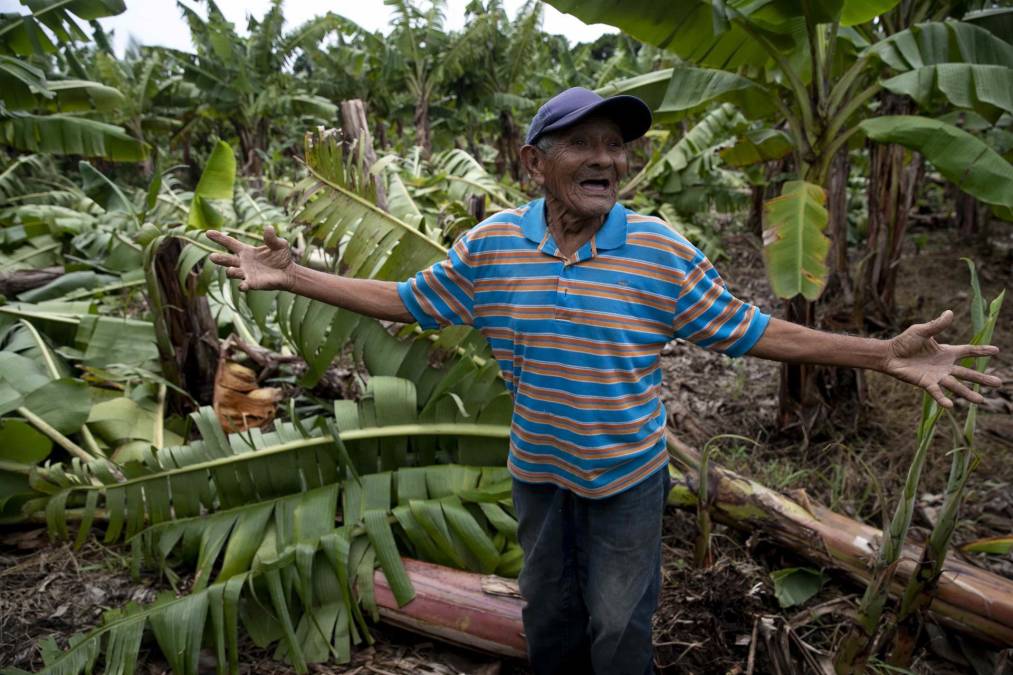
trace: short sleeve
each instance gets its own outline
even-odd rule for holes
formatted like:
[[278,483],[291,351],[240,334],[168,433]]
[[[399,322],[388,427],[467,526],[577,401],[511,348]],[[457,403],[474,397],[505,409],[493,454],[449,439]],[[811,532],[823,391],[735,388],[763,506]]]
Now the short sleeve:
[[448,253],[448,257],[419,272],[412,278],[398,284],[398,292],[405,306],[423,328],[430,329],[452,325],[469,325],[473,323],[474,298],[473,281],[473,267],[469,261],[469,239],[466,233],[455,244]]
[[755,306],[737,299],[729,292],[717,271],[702,253],[694,248],[695,256],[687,265],[682,289],[677,300],[673,325],[675,337],[681,338],[708,349],[721,352],[734,357],[742,356],[750,350],[761,337],[770,319]]

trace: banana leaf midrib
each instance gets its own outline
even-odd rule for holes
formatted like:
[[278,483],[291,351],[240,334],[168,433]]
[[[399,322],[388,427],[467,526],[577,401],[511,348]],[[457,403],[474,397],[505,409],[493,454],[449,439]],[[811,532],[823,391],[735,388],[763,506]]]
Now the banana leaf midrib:
[[[16,317],[21,318],[44,320],[73,325],[80,325],[83,314],[75,313],[53,312],[35,312],[18,308],[0,306],[0,314],[5,314]],[[108,317],[115,318],[124,322],[150,324],[147,322],[131,319],[119,319],[119,317]],[[90,315],[95,316],[101,318],[101,315]]]
[[422,233],[369,201],[324,177],[310,165],[306,164],[306,168],[318,181],[370,211],[383,218],[399,228],[405,233],[409,234],[424,242],[431,248],[445,255],[448,250]]
[[[125,539],[124,543],[129,544],[136,540],[165,529],[176,527],[185,526],[189,523],[201,522],[206,521],[210,518],[226,518],[231,515],[238,515],[246,511],[269,504],[276,504],[290,498],[294,495],[288,494],[243,505],[220,511],[164,521],[152,524]],[[365,526],[361,522],[352,524],[345,523],[341,526],[346,527],[350,536],[358,536],[367,532]],[[387,514],[387,522],[393,525],[398,522],[394,515]],[[320,539],[323,535],[313,538],[314,542]],[[309,540],[304,540],[299,543],[305,543]],[[344,486],[344,480],[340,484]]]
[[[151,481],[164,480],[168,477],[206,470],[287,452],[299,448],[307,448],[334,442],[334,438],[328,435],[318,437],[293,441],[250,452],[232,455],[175,469],[168,469],[120,482],[101,485],[75,486],[68,488],[69,491],[79,491],[123,488]],[[438,435],[475,436],[493,438],[509,438],[509,427],[501,425],[443,423],[426,425],[420,424],[410,424],[350,430],[339,433],[341,442],[365,439],[377,439],[401,436],[420,435]]]

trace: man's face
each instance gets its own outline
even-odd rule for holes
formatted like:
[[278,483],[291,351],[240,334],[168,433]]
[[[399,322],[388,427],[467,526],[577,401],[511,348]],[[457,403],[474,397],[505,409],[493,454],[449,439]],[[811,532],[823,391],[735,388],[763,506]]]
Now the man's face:
[[592,117],[556,133],[556,143],[545,152],[537,151],[538,157],[528,167],[537,183],[545,188],[546,192],[560,202],[566,211],[581,218],[607,215],[617,201],[618,183],[628,170],[628,160],[619,126],[608,118]]

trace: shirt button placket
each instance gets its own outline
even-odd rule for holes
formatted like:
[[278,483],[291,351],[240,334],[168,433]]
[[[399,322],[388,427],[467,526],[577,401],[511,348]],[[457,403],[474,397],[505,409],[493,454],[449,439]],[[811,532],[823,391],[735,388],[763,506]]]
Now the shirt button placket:
[[560,268],[556,280],[556,287],[554,307],[554,317],[558,318],[562,314],[561,310],[565,308],[566,287],[564,278],[567,273],[568,268],[568,264],[565,259],[561,261]]

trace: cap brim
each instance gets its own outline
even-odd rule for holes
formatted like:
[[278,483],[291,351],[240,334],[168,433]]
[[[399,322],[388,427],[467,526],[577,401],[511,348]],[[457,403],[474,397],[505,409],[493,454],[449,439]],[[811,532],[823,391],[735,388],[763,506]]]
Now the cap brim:
[[608,117],[620,127],[624,142],[629,142],[643,136],[650,128],[653,120],[651,111],[645,102],[635,96],[625,95],[617,95],[576,110],[568,114],[543,128],[536,138],[532,139],[532,143],[545,134],[565,128],[593,115],[600,115]]

